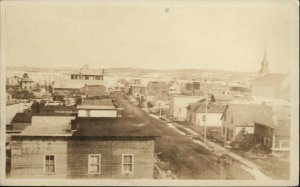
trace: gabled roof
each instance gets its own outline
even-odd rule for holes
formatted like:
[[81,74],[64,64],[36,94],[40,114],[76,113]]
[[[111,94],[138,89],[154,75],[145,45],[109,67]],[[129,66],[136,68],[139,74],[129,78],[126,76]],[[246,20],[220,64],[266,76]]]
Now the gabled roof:
[[228,111],[230,111],[230,117],[231,115],[235,125],[242,126],[249,126],[249,123],[252,122],[264,123],[269,124],[273,124],[272,112],[272,108],[270,106],[259,104],[228,104],[222,115],[221,120]]
[[[189,108],[187,109],[195,113],[205,113],[206,109],[206,103],[203,99],[203,101],[195,103],[191,103],[187,108]],[[207,106],[207,113],[223,113],[223,112],[225,108],[225,106],[218,103],[213,102],[209,102]]]
[[252,85],[255,86],[271,86],[273,85],[278,86],[278,84],[280,84],[287,76],[287,74],[268,73],[268,74],[264,75],[266,76],[259,77],[253,81]]

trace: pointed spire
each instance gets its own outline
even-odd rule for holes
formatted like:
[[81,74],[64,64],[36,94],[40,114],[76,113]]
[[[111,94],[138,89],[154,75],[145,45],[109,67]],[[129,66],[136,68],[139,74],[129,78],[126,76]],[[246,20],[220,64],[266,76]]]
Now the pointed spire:
[[267,48],[265,47],[263,60],[264,61],[268,60],[266,58]]
[[261,63],[261,68],[259,72],[263,77],[265,75],[269,72],[268,67],[267,52],[267,50],[265,47],[264,55],[263,59]]

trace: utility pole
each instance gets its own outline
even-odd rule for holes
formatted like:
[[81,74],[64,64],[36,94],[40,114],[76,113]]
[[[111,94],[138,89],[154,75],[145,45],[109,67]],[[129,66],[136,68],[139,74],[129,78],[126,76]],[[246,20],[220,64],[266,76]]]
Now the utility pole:
[[161,103],[159,103],[159,107],[160,115],[159,115],[161,118]]
[[206,142],[206,132],[207,120],[207,116],[208,102],[208,98],[206,97],[205,113],[205,117],[204,130],[204,145]]

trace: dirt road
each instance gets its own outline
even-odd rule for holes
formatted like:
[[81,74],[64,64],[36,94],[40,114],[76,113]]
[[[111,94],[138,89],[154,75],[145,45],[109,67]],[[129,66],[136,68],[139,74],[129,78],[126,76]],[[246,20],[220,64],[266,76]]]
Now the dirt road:
[[[131,103],[126,96],[120,93],[113,93],[112,97],[116,100],[120,107],[123,107],[127,111],[131,111],[134,117],[151,126],[154,132],[160,136],[156,139],[155,144],[155,149],[156,153],[161,152],[159,159],[163,162],[164,168],[160,169],[167,170],[171,170],[180,179],[221,179],[222,174],[219,166],[217,163],[217,156],[211,153],[200,146],[193,143],[191,139],[187,137],[181,135],[177,133],[166,125],[166,123],[163,123],[158,120],[151,117],[147,112]],[[225,179],[243,179],[247,180],[254,179],[254,177],[244,170],[241,165],[237,163],[234,163],[230,166],[226,166],[224,171],[225,173]]]

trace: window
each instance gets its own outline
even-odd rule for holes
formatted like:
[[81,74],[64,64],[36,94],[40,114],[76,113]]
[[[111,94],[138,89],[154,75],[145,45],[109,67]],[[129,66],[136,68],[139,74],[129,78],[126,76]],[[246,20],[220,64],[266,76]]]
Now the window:
[[133,155],[131,154],[124,154],[122,157],[122,173],[133,173]]
[[289,141],[287,140],[281,140],[280,143],[280,147],[283,148],[289,148]]
[[234,123],[233,116],[231,116],[231,124],[233,124]]
[[269,147],[271,143],[270,139],[265,137],[264,138],[264,145]]
[[55,173],[55,156],[53,155],[45,155],[45,159],[44,172],[47,174],[51,174]]
[[97,174],[101,173],[101,155],[99,154],[90,154],[88,160],[88,173],[93,174]]
[[202,117],[202,121],[205,122],[206,120],[206,115],[203,115]]

